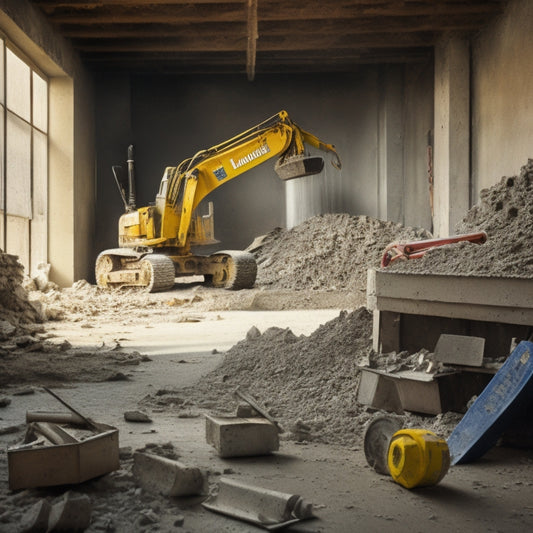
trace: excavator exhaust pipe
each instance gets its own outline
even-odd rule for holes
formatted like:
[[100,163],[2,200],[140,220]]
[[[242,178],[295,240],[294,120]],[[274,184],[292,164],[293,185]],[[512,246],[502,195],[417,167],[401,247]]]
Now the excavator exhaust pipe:
[[276,163],[274,168],[280,179],[285,181],[310,175],[320,174],[324,167],[324,161],[322,157],[318,156],[313,156],[297,155],[295,156],[289,156],[284,158],[280,158]]

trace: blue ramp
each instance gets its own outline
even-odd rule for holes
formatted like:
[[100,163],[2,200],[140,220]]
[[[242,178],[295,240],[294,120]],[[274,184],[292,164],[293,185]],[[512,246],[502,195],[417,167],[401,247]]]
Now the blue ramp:
[[447,442],[450,452],[452,465],[474,461],[482,456],[495,445],[498,439],[513,421],[513,419],[533,402],[533,343],[528,341],[521,341],[472,405],[449,437]]

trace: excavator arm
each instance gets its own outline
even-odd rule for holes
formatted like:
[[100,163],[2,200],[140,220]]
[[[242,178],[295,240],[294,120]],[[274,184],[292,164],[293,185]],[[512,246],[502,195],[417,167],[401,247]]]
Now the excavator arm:
[[286,111],[282,111],[262,123],[221,144],[200,152],[177,167],[167,169],[164,179],[168,182],[160,191],[156,203],[161,213],[160,240],[181,248],[186,246],[193,213],[201,201],[212,191],[236,177],[276,156],[281,156],[275,168],[280,178],[285,180],[319,173],[323,167],[322,157],[309,157],[305,155],[305,144],[333,154],[332,164],[337,168],[341,169],[341,163],[334,146],[322,142],[315,136],[303,130],[291,121]]

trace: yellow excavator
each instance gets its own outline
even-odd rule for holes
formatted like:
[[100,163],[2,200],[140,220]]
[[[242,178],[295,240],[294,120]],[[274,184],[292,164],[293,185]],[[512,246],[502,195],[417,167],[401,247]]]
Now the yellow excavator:
[[166,167],[155,202],[147,207],[136,208],[134,157],[133,145],[128,148],[128,170],[126,178],[120,166],[114,166],[113,171],[126,211],[119,219],[119,248],[105,250],[96,258],[95,271],[97,285],[101,287],[142,287],[151,292],[168,290],[174,286],[175,277],[203,275],[206,283],[212,286],[236,290],[253,287],[256,278],[257,266],[253,255],[243,251],[225,250],[206,256],[193,254],[190,247],[217,243],[214,235],[212,202],[207,215],[198,215],[195,211],[199,204],[211,191],[275,156],[279,156],[274,169],[282,181],[320,173],[324,165],[323,157],[307,155],[305,144],[332,154],[332,165],[340,170],[341,163],[334,146],[324,143],[292,122],[286,111],[282,111],[258,125],[220,144],[199,152],[176,167]]

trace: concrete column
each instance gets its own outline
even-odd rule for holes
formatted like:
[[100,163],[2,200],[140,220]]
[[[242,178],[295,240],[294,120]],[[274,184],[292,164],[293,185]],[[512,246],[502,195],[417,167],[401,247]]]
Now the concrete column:
[[380,93],[380,100],[378,114],[378,218],[403,223],[404,215],[404,204],[403,137],[403,72],[401,67],[387,67],[379,77]]
[[74,101],[73,82],[70,77],[51,78],[49,85],[50,118],[49,127],[49,242],[48,246],[49,260],[52,266],[49,278],[61,286],[70,286],[74,281],[74,226],[75,220],[74,197],[74,149],[73,145],[74,131]]
[[435,124],[434,149],[434,236],[446,236],[455,234],[455,226],[464,216],[469,208],[470,198],[470,53],[468,41],[456,36],[442,39],[435,47],[435,99],[434,104]]

